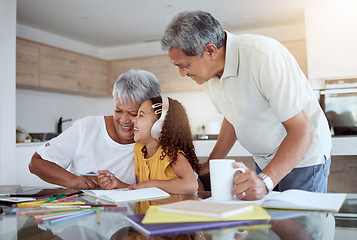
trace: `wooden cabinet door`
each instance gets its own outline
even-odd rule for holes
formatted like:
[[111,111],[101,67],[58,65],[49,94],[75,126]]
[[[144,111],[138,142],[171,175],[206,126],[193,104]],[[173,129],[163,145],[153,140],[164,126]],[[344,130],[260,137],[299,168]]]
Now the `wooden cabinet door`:
[[39,68],[40,64],[39,55],[39,50],[40,46],[38,44],[21,39],[17,39],[16,42],[16,84],[22,85],[33,86],[37,87],[40,85],[39,78]]
[[136,69],[141,69],[139,65],[141,61],[137,61],[137,58],[133,58],[131,59],[115,60],[110,62],[109,64],[110,74],[109,72],[108,82],[108,86],[107,91],[108,89],[108,94],[112,95],[112,90],[115,82],[120,75],[133,68]]
[[168,69],[168,73],[169,77],[165,79],[160,80],[160,83],[162,87],[162,89],[165,89],[165,92],[181,92],[194,91],[203,90],[203,89],[202,85],[198,85],[195,81],[188,77],[187,76],[183,77],[180,75],[178,67],[172,64],[168,56],[164,55],[166,60],[169,64]]
[[108,83],[107,78],[107,61],[87,56],[82,55],[78,55],[77,60],[78,70],[78,74],[77,78],[78,82],[78,91],[87,94],[97,96],[103,96],[107,95],[107,87]]
[[77,54],[64,50],[43,45],[40,45],[40,87],[56,90],[63,90],[71,92],[78,92],[77,75]]
[[156,75],[160,83],[162,92],[164,93],[173,92],[191,91],[196,90],[201,90],[202,87],[189,78],[180,76],[178,68],[171,64],[167,55],[159,55],[155,56],[151,56],[147,57],[137,58],[118,60],[112,61],[110,64],[111,72],[109,80],[109,84],[112,87],[119,75],[131,69],[140,69],[145,70],[151,72]]

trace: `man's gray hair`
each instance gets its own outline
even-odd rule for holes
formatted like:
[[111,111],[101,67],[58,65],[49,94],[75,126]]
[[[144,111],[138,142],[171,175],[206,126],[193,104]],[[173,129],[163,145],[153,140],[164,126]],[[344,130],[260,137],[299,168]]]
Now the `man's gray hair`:
[[128,101],[137,102],[141,104],[147,99],[155,97],[160,96],[161,92],[159,81],[153,73],[143,70],[136,70],[132,69],[120,75],[116,81],[113,88],[113,97],[115,101],[118,100],[122,103],[124,103]]
[[161,41],[161,46],[163,50],[168,51],[173,47],[179,47],[188,56],[195,56],[201,58],[203,54],[206,45],[210,43],[215,45],[217,48],[221,48],[225,42],[225,34],[223,29],[220,24],[210,13],[202,11],[185,11],[177,14],[165,28]]

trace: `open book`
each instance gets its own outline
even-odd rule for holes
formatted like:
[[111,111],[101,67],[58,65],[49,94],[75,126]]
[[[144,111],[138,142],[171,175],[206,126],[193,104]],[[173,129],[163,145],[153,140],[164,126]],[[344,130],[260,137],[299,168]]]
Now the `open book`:
[[157,206],[159,211],[174,213],[201,216],[213,217],[218,219],[222,219],[248,211],[253,211],[253,205],[240,204],[236,204],[216,203],[204,201],[187,200],[185,201],[178,202],[167,204]]
[[[276,192],[274,191],[265,196],[261,200],[255,201],[245,201],[237,199],[228,202],[233,203],[256,203],[263,207],[268,208],[288,209],[303,210],[313,210],[334,212],[338,212],[346,198],[347,194],[343,193],[321,193],[311,192],[300,190],[293,189],[282,192]],[[215,201],[210,199],[207,201]],[[225,201],[226,204],[228,201]]]
[[170,195],[166,192],[160,189],[155,187],[150,187],[152,188],[145,188],[132,190],[128,190],[127,188],[123,189],[105,190],[82,190],[84,194],[93,197],[107,201],[116,203],[121,202],[137,201],[153,199],[170,197]]

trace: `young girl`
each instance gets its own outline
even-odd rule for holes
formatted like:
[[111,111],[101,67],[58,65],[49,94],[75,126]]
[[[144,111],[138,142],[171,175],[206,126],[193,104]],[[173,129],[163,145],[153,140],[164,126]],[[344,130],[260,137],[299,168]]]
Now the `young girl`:
[[[134,125],[134,139],[136,143],[134,147],[135,171],[138,183],[130,186],[133,189],[138,188],[157,187],[172,194],[192,194],[196,192],[198,188],[198,182],[194,172],[199,173],[199,165],[197,157],[195,153],[189,123],[186,112],[182,105],[178,101],[163,96],[149,99],[142,103],[138,111],[138,115],[133,119]],[[114,176],[111,178],[107,177],[108,172],[106,170],[103,174],[103,181],[98,182],[101,187],[107,189],[115,188],[117,180]]]

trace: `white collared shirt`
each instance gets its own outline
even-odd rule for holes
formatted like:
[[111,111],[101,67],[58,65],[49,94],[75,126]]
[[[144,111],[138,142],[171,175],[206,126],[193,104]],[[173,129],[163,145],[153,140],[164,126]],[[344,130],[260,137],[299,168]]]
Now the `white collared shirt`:
[[227,32],[225,67],[221,79],[216,77],[203,84],[205,90],[218,111],[233,125],[239,142],[252,154],[258,166],[262,169],[270,162],[286,135],[286,131],[281,123],[293,117],[305,108],[310,118],[314,131],[314,139],[308,151],[296,167],[304,167],[324,163],[324,156],[329,157],[332,143],[328,124],[323,112],[306,78],[295,59],[285,47],[277,41],[267,37],[247,34],[237,36]]

